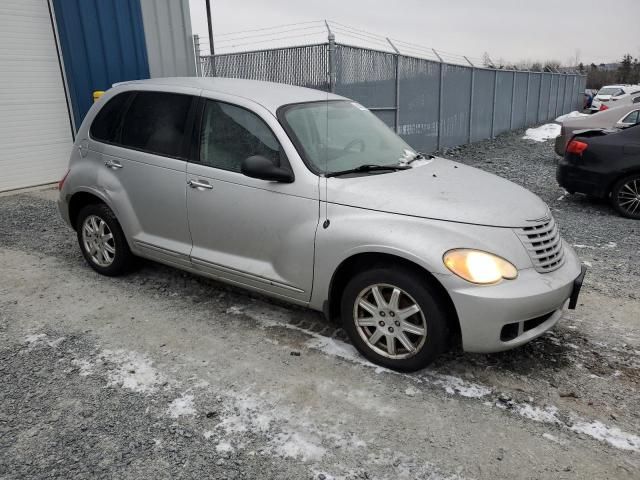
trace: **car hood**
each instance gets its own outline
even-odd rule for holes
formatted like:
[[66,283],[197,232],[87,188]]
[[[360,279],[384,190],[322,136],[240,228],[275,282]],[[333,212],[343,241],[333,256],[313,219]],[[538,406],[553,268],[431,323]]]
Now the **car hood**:
[[387,173],[379,173],[327,178],[327,197],[329,202],[354,207],[410,216],[481,225],[504,227],[519,227],[530,226],[532,221],[548,216],[548,207],[539,197],[527,190],[498,176],[455,162],[440,158],[416,161],[411,169]]

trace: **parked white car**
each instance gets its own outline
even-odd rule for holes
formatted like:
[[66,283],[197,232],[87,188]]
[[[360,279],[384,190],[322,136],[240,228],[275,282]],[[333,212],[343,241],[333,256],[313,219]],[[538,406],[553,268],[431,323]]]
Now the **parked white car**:
[[594,98],[590,110],[595,113],[596,112],[624,104],[633,102],[635,100],[640,102],[640,85],[611,85],[602,87]]

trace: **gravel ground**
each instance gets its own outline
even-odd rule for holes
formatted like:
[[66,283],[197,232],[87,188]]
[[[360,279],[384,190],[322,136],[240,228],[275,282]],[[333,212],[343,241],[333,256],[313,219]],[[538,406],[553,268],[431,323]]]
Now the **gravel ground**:
[[637,222],[619,218],[605,205],[577,196],[565,196],[555,183],[552,144],[523,141],[517,133],[445,153],[451,157],[504,176],[531,189],[551,205],[565,237],[591,267],[578,310],[567,313],[556,329],[518,350],[488,356],[451,352],[426,370],[408,376],[380,369],[361,359],[347,342],[343,332],[316,314],[149,262],[129,276],[116,279],[101,277],[85,266],[72,232],[59,220],[51,191],[0,197],[0,435],[0,478],[211,478],[346,479],[579,478],[620,479],[640,477],[640,319]]

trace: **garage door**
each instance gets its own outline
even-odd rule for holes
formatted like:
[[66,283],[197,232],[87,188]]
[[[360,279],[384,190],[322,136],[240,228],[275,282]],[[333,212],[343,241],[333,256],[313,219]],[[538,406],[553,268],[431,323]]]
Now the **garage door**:
[[70,121],[48,6],[46,0],[1,0],[0,5],[0,191],[45,184],[59,180],[66,170],[72,143]]

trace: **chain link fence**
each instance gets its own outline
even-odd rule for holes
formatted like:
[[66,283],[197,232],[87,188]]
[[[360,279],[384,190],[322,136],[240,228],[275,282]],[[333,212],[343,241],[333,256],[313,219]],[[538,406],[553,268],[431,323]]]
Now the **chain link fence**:
[[328,91],[353,99],[369,109],[419,151],[431,152],[493,137],[501,133],[551,120],[562,114],[582,109],[583,95],[587,77],[576,74],[500,70],[446,63],[393,53],[329,42],[320,44],[199,57],[201,75],[253,79],[285,83]]

